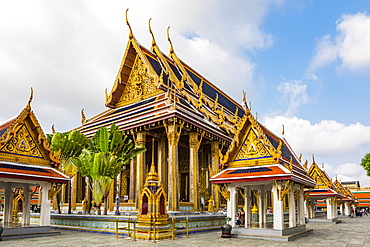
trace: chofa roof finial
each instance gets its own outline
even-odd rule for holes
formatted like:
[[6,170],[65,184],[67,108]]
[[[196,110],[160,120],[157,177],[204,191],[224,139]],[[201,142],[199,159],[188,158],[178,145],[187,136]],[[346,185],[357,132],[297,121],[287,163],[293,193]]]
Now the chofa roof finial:
[[155,40],[154,35],[151,29],[151,19],[153,18],[150,18],[149,21],[149,31],[152,36],[152,47],[156,46],[156,44]]
[[173,45],[172,44],[169,33],[170,26],[168,26],[167,31],[167,37],[170,44],[170,54],[174,53]]
[[129,39],[132,39],[134,37],[133,34],[131,27],[128,20],[128,12],[129,8],[127,8],[126,11],[126,23],[128,26],[130,31],[129,35]]
[[32,106],[30,105],[33,99],[33,89],[31,86],[30,91],[30,96],[27,106],[30,107]]

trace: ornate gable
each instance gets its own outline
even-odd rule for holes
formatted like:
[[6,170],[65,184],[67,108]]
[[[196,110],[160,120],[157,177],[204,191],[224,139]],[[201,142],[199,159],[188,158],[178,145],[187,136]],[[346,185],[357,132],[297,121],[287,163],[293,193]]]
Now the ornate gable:
[[319,167],[315,162],[313,162],[308,172],[308,176],[310,177],[316,181],[316,187],[314,188],[330,188],[332,187],[332,183],[329,179]]
[[149,74],[148,69],[144,64],[141,58],[137,56],[132,70],[130,76],[124,89],[121,97],[117,105],[123,105],[134,102],[142,100],[154,96],[164,91],[158,89],[159,85],[156,81],[155,76]]
[[106,91],[106,107],[115,108],[145,99],[164,91],[159,89],[161,82],[160,77],[151,63],[149,59],[153,62],[155,62],[156,58],[151,52],[140,46],[130,32],[130,38],[113,87],[109,96]]
[[227,152],[224,156],[220,154],[221,159],[220,160],[222,164],[227,164],[231,168],[243,167],[250,166],[267,165],[279,163],[279,160],[281,156],[281,141],[277,148],[274,147],[265,134],[262,127],[250,112],[248,108],[246,108],[244,117],[236,127],[238,130]]
[[12,120],[11,124],[7,127],[0,137],[0,161],[4,161],[47,166],[51,167],[50,163],[59,163],[58,159],[53,154],[46,139],[46,137],[41,128],[34,114],[31,110],[30,103],[32,99],[32,92],[31,97],[27,105],[16,119]]

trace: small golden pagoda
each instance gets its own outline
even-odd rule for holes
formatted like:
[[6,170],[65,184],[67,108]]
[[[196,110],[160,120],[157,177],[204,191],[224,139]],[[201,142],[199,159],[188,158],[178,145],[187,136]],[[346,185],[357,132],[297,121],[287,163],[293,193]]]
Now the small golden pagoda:
[[[166,210],[166,194],[161,183],[160,182],[155,167],[153,158],[149,173],[148,173],[145,184],[140,194],[139,201],[139,213],[137,214],[138,222],[139,233],[136,237],[143,239],[163,239],[172,237],[168,234],[168,220],[169,216]],[[154,141],[153,144],[154,147]]]

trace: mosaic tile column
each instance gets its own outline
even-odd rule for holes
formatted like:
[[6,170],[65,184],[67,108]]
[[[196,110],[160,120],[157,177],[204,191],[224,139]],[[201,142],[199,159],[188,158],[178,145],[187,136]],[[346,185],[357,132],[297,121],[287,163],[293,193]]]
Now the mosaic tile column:
[[165,137],[160,137],[158,140],[158,149],[157,154],[158,152],[158,158],[157,162],[158,166],[158,174],[159,180],[162,184],[165,191],[167,192],[168,190],[168,182],[167,184],[168,179],[166,171],[168,170],[168,167],[166,161],[166,154],[167,156],[166,149],[166,141]]
[[177,122],[175,117],[175,119],[171,119],[168,122],[164,121],[164,125],[166,129],[167,136],[168,142],[168,211],[179,211],[179,183],[178,158],[178,143],[180,138],[181,132],[184,122],[181,123]]
[[136,180],[136,159],[132,159],[130,162],[130,177],[129,194],[129,199],[128,201],[129,203],[133,203],[135,199],[135,195],[136,187],[135,188]]
[[[211,144],[211,162],[212,172],[215,174],[210,174],[210,176],[212,176],[216,174],[219,168],[219,141],[212,141]],[[215,203],[215,210],[216,212],[219,211],[220,207],[220,194],[218,190],[216,188],[214,184],[212,184],[212,197]]]
[[[145,153],[147,152],[142,152],[136,156],[136,182],[135,201],[135,205],[137,210],[139,207],[139,199],[140,193],[145,181],[146,170],[145,167]],[[135,143],[145,147],[146,141],[146,133],[147,132],[143,131],[141,132],[137,132],[136,134]]]
[[188,150],[190,151],[189,158],[190,156],[189,165],[189,187],[191,188],[190,193],[190,202],[193,202],[194,205],[193,210],[195,211],[199,211],[199,195],[198,191],[199,177],[199,171],[198,152],[202,139],[201,137],[199,141],[199,133],[197,132],[190,132],[189,135],[189,145],[190,149]]

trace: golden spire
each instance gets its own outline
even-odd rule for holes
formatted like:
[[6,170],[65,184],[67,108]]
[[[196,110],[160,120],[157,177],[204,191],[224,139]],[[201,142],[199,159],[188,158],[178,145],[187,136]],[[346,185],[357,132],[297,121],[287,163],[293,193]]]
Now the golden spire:
[[129,8],[127,8],[126,13],[126,23],[128,26],[130,31],[129,35],[129,39],[132,39],[134,37],[133,34],[131,27],[128,20],[128,12]]
[[313,162],[312,162],[314,165],[315,161],[314,154],[312,154],[312,158]]
[[155,168],[154,159],[154,138],[152,138],[152,161],[151,165],[150,170],[147,176],[147,183],[158,183],[158,175]]
[[285,131],[284,127],[284,123],[282,126],[282,136],[284,136]]
[[55,134],[56,132],[53,124],[51,127],[52,131],[52,134]]
[[151,19],[153,18],[150,18],[149,21],[149,31],[152,36],[152,47],[156,46],[156,44],[155,40],[154,35],[151,29]]
[[33,99],[33,89],[31,86],[30,91],[30,97],[28,102],[27,107],[31,108],[31,105],[30,105]]
[[174,51],[172,43],[170,39],[169,31],[170,27],[171,26],[168,26],[167,31],[167,37],[170,44],[170,54],[174,53]]

